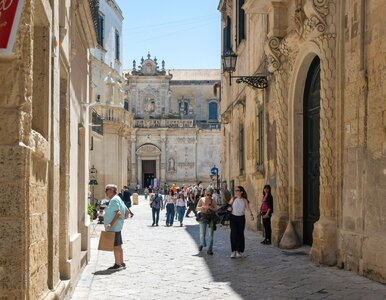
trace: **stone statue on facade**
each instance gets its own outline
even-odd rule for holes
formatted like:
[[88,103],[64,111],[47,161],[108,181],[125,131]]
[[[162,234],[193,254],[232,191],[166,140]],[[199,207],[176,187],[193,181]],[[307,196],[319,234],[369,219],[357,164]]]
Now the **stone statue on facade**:
[[173,158],[169,158],[168,170],[171,171],[173,171],[174,173],[175,169],[175,162]]

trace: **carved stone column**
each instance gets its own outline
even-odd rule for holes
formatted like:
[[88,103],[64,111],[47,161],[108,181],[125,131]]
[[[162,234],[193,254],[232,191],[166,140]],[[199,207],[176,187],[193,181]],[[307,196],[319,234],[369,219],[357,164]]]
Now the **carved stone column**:
[[335,99],[336,64],[335,57],[336,37],[332,34],[324,34],[317,39],[321,50],[321,87],[320,96],[321,98],[320,123],[320,219],[314,224],[313,239],[313,245],[311,251],[311,258],[317,262],[333,266],[336,262],[337,244],[336,199],[335,189],[337,180],[336,171],[336,126]]
[[137,166],[136,151],[136,134],[134,131],[131,136],[131,178],[130,185],[134,187],[137,185],[137,171],[136,164]]
[[276,164],[277,173],[276,178],[276,186],[273,187],[273,192],[275,197],[274,201],[274,212],[272,220],[272,241],[274,245],[278,246],[287,226],[289,217],[288,208],[288,103],[287,105],[288,97],[287,93],[288,81],[288,74],[286,68],[285,58],[281,52],[281,39],[276,37],[271,37],[268,42],[266,49],[268,55],[269,65],[269,71],[273,73],[275,77],[273,90],[276,104],[275,118],[276,124],[276,143],[277,147]]
[[164,131],[161,135],[161,155],[160,174],[160,178],[158,178],[159,182],[163,184],[165,183],[166,179],[166,165],[167,167],[166,158],[166,142],[167,140],[165,132]]

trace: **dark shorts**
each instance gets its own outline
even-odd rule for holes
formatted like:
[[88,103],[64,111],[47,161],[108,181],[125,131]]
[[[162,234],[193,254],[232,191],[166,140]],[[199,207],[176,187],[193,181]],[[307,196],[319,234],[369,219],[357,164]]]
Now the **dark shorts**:
[[123,244],[122,239],[122,237],[121,232],[115,232],[115,235],[114,246],[119,246]]

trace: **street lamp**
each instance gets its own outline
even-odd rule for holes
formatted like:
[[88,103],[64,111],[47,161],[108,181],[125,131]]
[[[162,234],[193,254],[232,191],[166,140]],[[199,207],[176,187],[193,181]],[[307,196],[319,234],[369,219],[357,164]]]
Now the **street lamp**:
[[237,56],[233,51],[229,50],[225,52],[224,51],[224,55],[222,55],[222,59],[223,71],[228,73],[230,77],[229,80],[229,85],[231,86],[232,77],[233,78],[237,78],[236,83],[240,83],[243,82],[255,88],[261,89],[265,89],[268,85],[268,82],[267,77],[261,74],[254,76],[232,76],[232,73],[236,71]]
[[89,185],[91,185],[92,191],[92,201],[93,205],[95,205],[94,200],[95,202],[94,195],[94,186],[97,185],[98,185],[97,178],[97,169],[93,166],[92,167],[89,171]]

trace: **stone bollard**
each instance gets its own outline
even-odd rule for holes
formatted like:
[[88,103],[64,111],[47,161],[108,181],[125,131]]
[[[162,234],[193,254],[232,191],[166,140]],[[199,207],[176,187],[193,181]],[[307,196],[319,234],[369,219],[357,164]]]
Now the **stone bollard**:
[[133,193],[132,198],[132,204],[134,205],[138,205],[138,193]]

